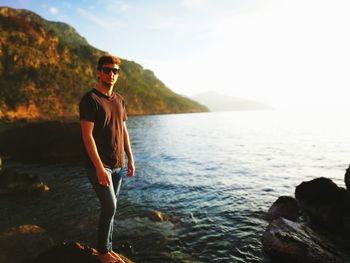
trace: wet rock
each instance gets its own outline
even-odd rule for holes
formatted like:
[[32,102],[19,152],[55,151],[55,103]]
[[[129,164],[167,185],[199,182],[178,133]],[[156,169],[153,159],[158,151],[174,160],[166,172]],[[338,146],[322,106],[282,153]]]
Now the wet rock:
[[170,217],[164,213],[159,211],[149,211],[151,212],[147,212],[145,215],[147,218],[154,222],[161,222],[170,220]]
[[346,192],[343,203],[343,207],[342,222],[348,236],[349,238],[350,236],[350,190],[349,188]]
[[296,187],[295,196],[297,200],[302,211],[308,216],[312,223],[318,224],[334,230],[335,229],[342,230],[342,219],[344,212],[344,202],[346,194],[345,189],[339,187],[331,180],[327,178],[317,178],[307,182],[302,183]]
[[299,208],[297,202],[294,197],[286,196],[281,196],[274,202],[268,211],[267,215],[266,217],[268,221],[271,221],[280,217],[283,217],[291,220],[295,220],[298,218],[299,212]]
[[346,172],[344,178],[345,183],[347,190],[350,190],[350,165],[346,170]]
[[165,214],[164,212],[158,211],[154,210],[156,211],[149,211],[144,214],[143,213],[143,217],[148,218],[150,221],[155,222],[169,222],[173,225],[177,225],[181,224],[181,220],[179,218],[169,215]]
[[303,182],[296,187],[295,195],[298,200],[309,202],[320,203],[320,202],[327,203],[332,203],[337,202],[344,196],[345,190],[337,186],[332,180],[328,178],[320,177],[307,182]]
[[20,173],[13,169],[9,168],[4,168],[0,173],[0,194],[4,194],[27,193],[36,193],[45,192],[49,191],[49,187],[42,182],[38,176],[35,176],[24,173]]
[[350,212],[346,212],[346,214],[345,212],[342,218],[342,225],[343,225],[346,232],[349,237],[350,233]]
[[[97,251],[94,249],[83,245],[77,242],[72,242],[68,243],[64,243],[51,248],[38,256],[34,263],[60,263],[65,262],[67,263],[72,262],[96,263],[100,263],[97,257]],[[131,260],[119,254],[126,263],[133,263]]]
[[35,225],[22,225],[17,227],[12,228],[0,234],[0,246],[1,250],[0,257],[0,262],[13,263],[24,262],[24,260],[28,260],[36,258],[38,255],[49,248],[55,244],[43,228]]
[[346,255],[334,246],[334,244],[316,233],[305,225],[296,223],[284,218],[279,218],[270,223],[263,236],[263,247],[265,252],[278,262],[309,263],[341,263],[350,262],[346,259]]

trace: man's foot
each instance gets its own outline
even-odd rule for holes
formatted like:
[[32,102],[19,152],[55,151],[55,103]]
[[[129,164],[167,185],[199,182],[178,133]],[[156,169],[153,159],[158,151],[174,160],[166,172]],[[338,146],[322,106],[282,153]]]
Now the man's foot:
[[99,253],[98,254],[97,256],[99,260],[101,263],[118,263],[118,262],[114,256],[112,256],[110,252],[106,253],[103,254]]
[[120,256],[120,255],[112,250],[113,251],[108,252],[118,261],[115,262],[121,263],[125,263],[125,262]]

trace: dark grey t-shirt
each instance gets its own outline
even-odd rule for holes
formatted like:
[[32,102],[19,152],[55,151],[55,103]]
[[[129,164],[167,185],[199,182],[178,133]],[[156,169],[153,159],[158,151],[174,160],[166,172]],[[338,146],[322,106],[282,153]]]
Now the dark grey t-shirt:
[[[125,163],[124,158],[124,140],[123,127],[124,123],[127,119],[124,100],[119,94],[113,92],[111,96],[107,96],[103,94],[96,89],[93,89],[86,93],[82,98],[79,105],[80,113],[80,120],[90,121],[94,123],[93,135],[99,155],[104,166],[109,168],[124,167]],[[88,157],[88,166],[94,166]]]

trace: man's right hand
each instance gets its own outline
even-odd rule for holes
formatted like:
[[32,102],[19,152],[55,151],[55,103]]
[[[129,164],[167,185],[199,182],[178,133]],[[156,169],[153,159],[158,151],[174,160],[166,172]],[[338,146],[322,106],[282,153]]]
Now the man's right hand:
[[101,186],[105,186],[108,187],[110,184],[110,180],[108,175],[106,171],[104,170],[106,169],[96,169],[97,179],[98,177],[98,182]]
[[89,121],[81,120],[80,122],[81,126],[82,134],[83,141],[87,152],[94,166],[95,166],[98,183],[102,186],[104,186],[108,187],[111,183],[108,175],[103,166],[103,164],[100,158],[93,135],[94,123]]

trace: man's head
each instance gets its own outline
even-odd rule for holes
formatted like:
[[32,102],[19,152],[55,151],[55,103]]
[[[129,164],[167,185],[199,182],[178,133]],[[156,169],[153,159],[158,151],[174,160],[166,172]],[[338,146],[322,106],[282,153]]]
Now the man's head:
[[109,54],[102,56],[101,56],[98,61],[97,68],[98,71],[102,71],[101,70],[104,64],[114,64],[119,65],[121,64],[121,60],[119,58],[112,55],[107,55]]
[[108,88],[113,86],[116,82],[118,78],[120,69],[119,66],[121,64],[121,60],[118,58],[114,56],[110,55],[103,55],[105,56],[100,57],[98,61],[97,70],[97,75],[99,79],[99,81],[104,87]]

